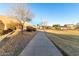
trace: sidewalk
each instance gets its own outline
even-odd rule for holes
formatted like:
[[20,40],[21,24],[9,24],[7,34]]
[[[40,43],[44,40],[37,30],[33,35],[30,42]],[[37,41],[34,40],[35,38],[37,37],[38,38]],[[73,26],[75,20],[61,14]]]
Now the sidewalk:
[[47,38],[43,32],[38,32],[38,33],[31,41],[25,48],[21,53],[20,56],[62,56],[62,54],[60,52],[51,41]]

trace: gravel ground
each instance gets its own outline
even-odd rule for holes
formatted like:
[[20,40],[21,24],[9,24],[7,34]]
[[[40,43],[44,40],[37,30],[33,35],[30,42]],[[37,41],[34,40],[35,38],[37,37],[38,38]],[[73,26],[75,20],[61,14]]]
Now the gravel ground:
[[15,56],[20,54],[20,53],[25,47],[28,43],[34,36],[36,33],[37,32],[28,32],[24,31],[23,34],[21,32],[17,32],[17,31],[10,37],[6,38],[2,41],[0,43],[0,55],[3,56]]

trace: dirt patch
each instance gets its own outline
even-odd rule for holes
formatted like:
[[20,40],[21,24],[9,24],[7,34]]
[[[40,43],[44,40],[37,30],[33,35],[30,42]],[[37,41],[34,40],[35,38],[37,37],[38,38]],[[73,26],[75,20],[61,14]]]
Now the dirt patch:
[[[58,34],[59,32],[58,33],[52,32],[47,32],[46,34],[49,39],[57,46],[55,47],[58,47],[61,51],[62,53],[63,51],[64,55],[75,56],[79,56],[79,35],[75,35],[74,33],[74,35],[66,34]],[[73,33],[72,32],[72,34],[73,34]]]
[[24,48],[28,43],[34,36],[36,33],[37,32],[28,32],[24,31],[23,34],[20,32],[19,32],[15,35],[9,38],[6,38],[3,42],[1,46],[0,44],[0,55],[5,56],[10,56],[14,55],[12,56],[19,55]]

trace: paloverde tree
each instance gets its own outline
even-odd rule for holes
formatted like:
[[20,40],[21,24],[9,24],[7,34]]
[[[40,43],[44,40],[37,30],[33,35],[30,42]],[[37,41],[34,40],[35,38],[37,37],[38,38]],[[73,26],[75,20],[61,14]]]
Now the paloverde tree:
[[33,15],[31,11],[29,10],[25,4],[19,3],[21,4],[13,4],[9,10],[10,13],[9,16],[13,17],[19,20],[21,24],[21,28],[23,32],[23,28],[26,21],[28,22],[32,20]]

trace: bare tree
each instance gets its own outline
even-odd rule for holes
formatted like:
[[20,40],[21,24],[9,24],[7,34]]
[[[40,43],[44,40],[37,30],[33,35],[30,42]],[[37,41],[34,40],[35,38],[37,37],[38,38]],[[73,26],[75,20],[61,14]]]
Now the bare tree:
[[19,4],[13,4],[9,10],[9,16],[10,16],[19,20],[21,23],[22,28],[21,28],[23,32],[23,27],[26,21],[28,22],[32,20],[33,15],[31,11],[25,6],[26,5],[21,3]]
[[41,25],[43,28],[44,30],[46,28],[48,21],[46,19],[42,19],[41,21]]

